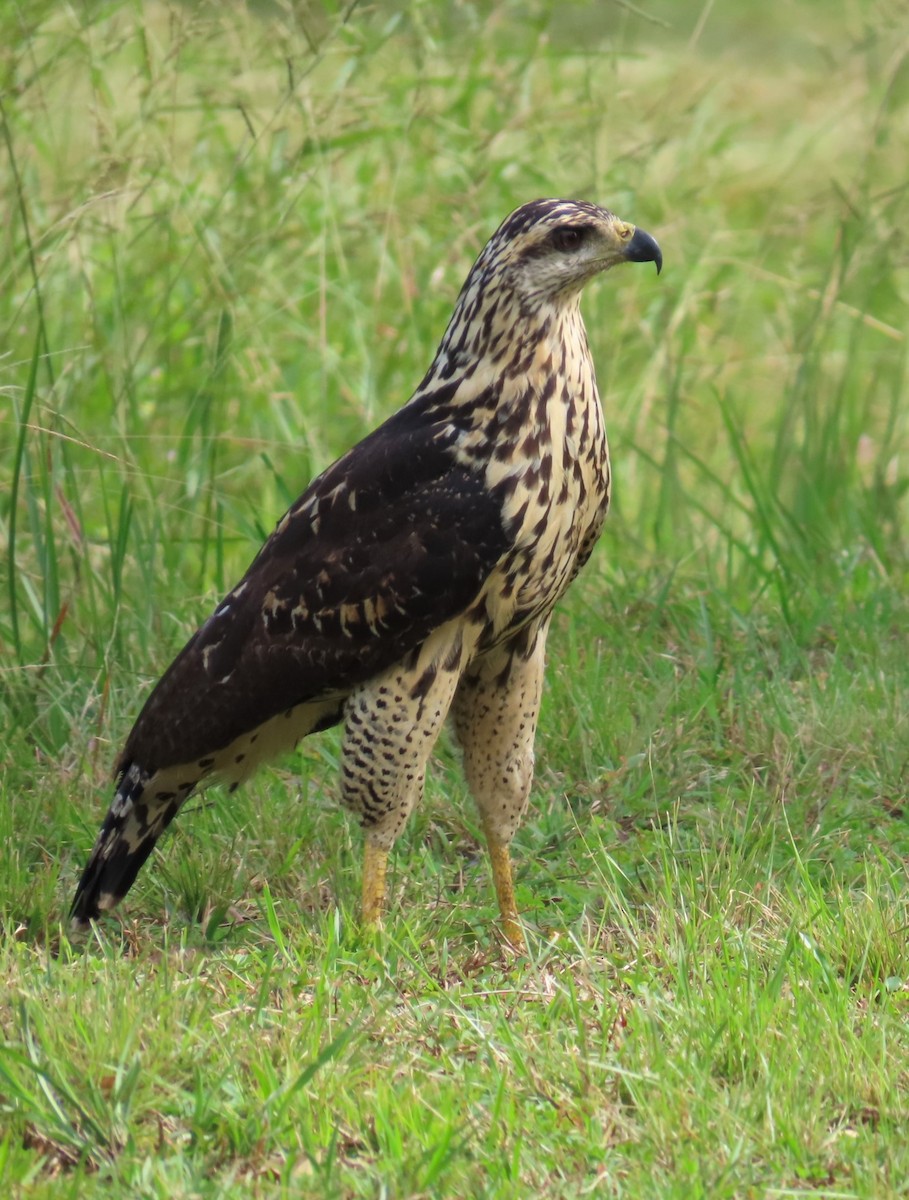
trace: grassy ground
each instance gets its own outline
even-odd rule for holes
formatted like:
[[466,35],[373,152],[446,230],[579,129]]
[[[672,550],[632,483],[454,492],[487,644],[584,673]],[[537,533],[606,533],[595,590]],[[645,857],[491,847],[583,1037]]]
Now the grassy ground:
[[[681,3],[358,6],[60,5],[41,1],[1,9],[0,512],[5,536],[0,627],[0,1187],[7,1195],[632,1197],[899,1196],[909,1191],[907,711],[907,272],[905,147],[909,130],[909,24],[905,4]],[[78,945],[66,934],[65,909],[108,798],[107,771],[148,687],[310,476],[407,397],[424,370],[471,259],[503,215],[523,200],[550,193],[598,199],[657,235],[666,255],[663,277],[630,268],[592,286],[584,303],[614,450],[617,502],[600,550],[555,620],[533,808],[516,843],[519,899],[530,923],[529,961],[502,956],[476,821],[450,747],[440,746],[424,804],[395,851],[386,934],[374,945],[356,931],[359,838],[334,802],[337,737],[316,739],[232,798],[213,793],[186,812],[113,923]]]

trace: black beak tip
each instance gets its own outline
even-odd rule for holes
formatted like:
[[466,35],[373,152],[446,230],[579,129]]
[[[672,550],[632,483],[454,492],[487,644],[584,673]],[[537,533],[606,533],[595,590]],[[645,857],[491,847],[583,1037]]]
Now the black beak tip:
[[655,262],[658,275],[662,268],[662,253],[658,244],[652,236],[640,228],[636,228],[634,233],[626,248],[625,256],[628,261],[637,262]]

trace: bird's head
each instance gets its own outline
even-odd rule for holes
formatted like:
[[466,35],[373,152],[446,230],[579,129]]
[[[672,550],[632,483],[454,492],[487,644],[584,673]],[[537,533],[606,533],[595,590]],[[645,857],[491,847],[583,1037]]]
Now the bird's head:
[[523,205],[506,218],[487,243],[465,281],[452,316],[427,377],[449,379],[461,372],[476,376],[476,363],[486,360],[492,368],[517,347],[534,341],[563,317],[578,317],[578,298],[585,284],[594,276],[622,262],[654,262],[659,272],[663,256],[653,237],[594,204],[546,198]]
[[662,263],[661,250],[652,236],[608,211],[590,203],[549,199],[530,202],[517,209],[505,220],[490,240],[476,264],[482,278],[498,286],[510,288],[521,303],[531,308],[573,300],[592,276],[623,262],[654,262],[659,273]]

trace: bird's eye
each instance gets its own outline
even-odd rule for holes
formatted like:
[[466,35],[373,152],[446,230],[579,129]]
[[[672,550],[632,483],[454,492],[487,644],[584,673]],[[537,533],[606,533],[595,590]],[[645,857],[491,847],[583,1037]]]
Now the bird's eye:
[[577,250],[586,238],[587,228],[575,226],[563,226],[552,231],[550,235],[550,244],[559,252],[571,252]]

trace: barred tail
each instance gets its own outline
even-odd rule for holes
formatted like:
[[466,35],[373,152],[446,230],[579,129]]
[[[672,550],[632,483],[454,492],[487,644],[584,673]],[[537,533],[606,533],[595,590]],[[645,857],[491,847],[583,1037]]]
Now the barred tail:
[[179,794],[159,792],[153,795],[146,791],[150,776],[134,763],[128,766],[120,776],[114,798],[97,838],[87,865],[80,879],[69,914],[77,926],[85,928],[90,920],[98,918],[101,912],[111,909],[126,895],[160,836],[176,815],[190,788]]

